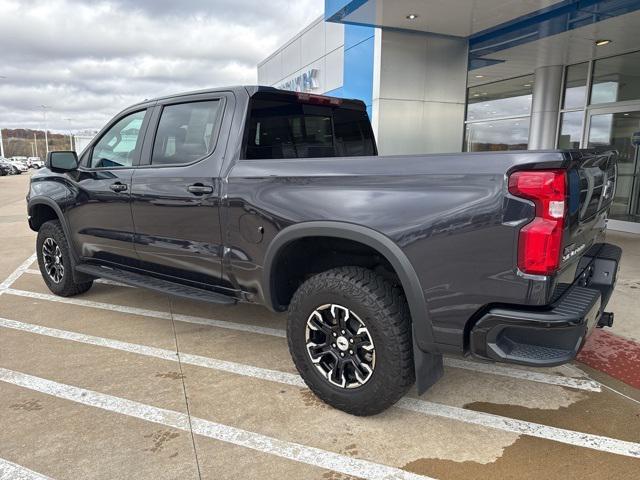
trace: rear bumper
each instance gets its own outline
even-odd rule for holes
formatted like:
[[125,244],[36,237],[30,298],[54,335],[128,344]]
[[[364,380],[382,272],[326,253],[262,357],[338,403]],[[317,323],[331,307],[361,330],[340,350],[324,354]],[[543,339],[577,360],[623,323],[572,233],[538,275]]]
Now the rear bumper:
[[582,347],[590,332],[596,327],[614,289],[621,255],[621,248],[610,244],[603,244],[595,257],[591,259],[589,267],[581,277],[569,287],[549,309],[543,310],[519,309],[500,307],[490,309],[477,321],[470,333],[470,349],[473,355],[495,361],[535,366],[550,366],[563,364],[573,359]]

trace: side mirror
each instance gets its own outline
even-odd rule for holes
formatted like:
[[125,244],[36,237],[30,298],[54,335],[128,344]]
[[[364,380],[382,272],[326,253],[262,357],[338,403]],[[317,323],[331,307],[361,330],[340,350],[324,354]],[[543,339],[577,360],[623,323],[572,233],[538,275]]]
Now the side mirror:
[[56,151],[52,152],[49,152],[47,158],[47,165],[52,171],[65,172],[76,170],[78,167],[78,158],[75,151]]

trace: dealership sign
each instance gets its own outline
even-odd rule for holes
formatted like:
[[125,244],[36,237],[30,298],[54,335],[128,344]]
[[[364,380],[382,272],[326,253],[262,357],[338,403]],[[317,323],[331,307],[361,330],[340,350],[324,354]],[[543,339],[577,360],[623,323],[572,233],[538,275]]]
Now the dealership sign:
[[289,90],[299,92],[306,92],[317,89],[319,88],[318,79],[319,69],[311,69],[279,85],[279,89]]

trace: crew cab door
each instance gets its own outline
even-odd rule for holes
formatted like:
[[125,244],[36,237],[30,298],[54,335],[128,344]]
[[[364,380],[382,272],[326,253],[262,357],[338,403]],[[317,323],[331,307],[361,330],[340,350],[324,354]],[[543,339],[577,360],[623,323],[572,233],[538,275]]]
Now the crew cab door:
[[143,163],[134,173],[132,183],[132,213],[135,226],[135,246],[143,269],[172,278],[212,286],[219,284],[222,274],[222,245],[219,208],[221,187],[219,176],[226,143],[220,133],[225,110],[232,111],[232,97],[224,94],[205,94],[160,101],[156,107],[143,150]]
[[145,131],[149,121],[150,112],[146,107],[134,110],[130,110],[115,118],[104,131],[82,155],[79,169],[68,176],[75,186],[75,193],[66,212],[75,250],[83,259],[102,261],[123,264],[130,264],[137,259],[133,243],[134,231],[130,205],[130,195],[132,174],[135,167],[139,162]]

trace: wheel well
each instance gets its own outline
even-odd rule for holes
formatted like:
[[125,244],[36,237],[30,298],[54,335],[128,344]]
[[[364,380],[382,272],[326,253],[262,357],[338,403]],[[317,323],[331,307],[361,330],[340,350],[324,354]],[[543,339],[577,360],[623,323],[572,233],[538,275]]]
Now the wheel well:
[[402,289],[402,285],[391,263],[375,249],[365,244],[356,241],[340,238],[319,236],[321,237],[304,237],[293,241],[285,245],[277,255],[270,279],[273,305],[275,309],[280,310],[286,309],[294,293],[303,282],[311,276],[333,268],[345,266],[358,266],[370,269],[383,276]]
[[48,221],[53,220],[59,220],[58,216],[55,210],[51,206],[44,204],[35,204],[30,210],[30,215],[29,224],[32,230],[38,231],[43,224]]

